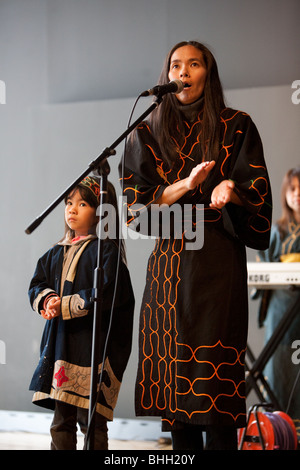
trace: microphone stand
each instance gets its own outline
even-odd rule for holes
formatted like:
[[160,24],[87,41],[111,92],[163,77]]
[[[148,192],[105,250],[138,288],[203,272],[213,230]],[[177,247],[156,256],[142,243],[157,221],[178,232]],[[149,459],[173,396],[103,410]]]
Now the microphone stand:
[[[103,251],[103,244],[101,238],[101,216],[98,224],[100,228],[98,239],[98,248],[97,265],[94,274],[94,309],[93,339],[92,346],[91,369],[90,403],[89,404],[89,433],[87,436],[87,450],[94,450],[95,415],[97,395],[98,369],[100,362],[100,348],[98,340],[100,331],[100,325],[102,305],[103,273],[102,259]],[[100,197],[100,217],[102,213],[101,209],[107,194],[107,176],[110,170],[107,160],[108,157],[116,154],[115,147],[133,131],[137,126],[141,122],[162,102],[162,95],[158,94],[154,103],[130,126],[127,129],[110,147],[106,147],[100,155],[95,160],[91,162],[86,170],[59,196],[45,209],[43,213],[36,218],[25,230],[25,234],[31,234],[54,209],[90,172],[98,172],[101,178],[100,185],[101,192]],[[104,366],[105,357],[103,360],[102,369]]]

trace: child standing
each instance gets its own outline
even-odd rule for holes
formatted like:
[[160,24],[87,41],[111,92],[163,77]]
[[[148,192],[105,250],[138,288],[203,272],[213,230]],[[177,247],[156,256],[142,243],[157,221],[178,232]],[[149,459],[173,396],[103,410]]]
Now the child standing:
[[[32,379],[29,389],[34,391],[33,402],[40,406],[54,410],[54,417],[50,430],[52,439],[51,450],[76,450],[76,432],[78,423],[83,433],[87,432],[90,390],[93,320],[94,305],[93,298],[94,270],[97,264],[98,242],[96,231],[98,219],[96,213],[99,202],[100,187],[97,178],[87,177],[65,199],[65,215],[66,231],[64,239],[49,250],[39,260],[28,291],[32,308],[47,320],[42,337],[39,362]],[[100,392],[96,409],[94,450],[108,449],[107,421],[112,420],[123,375],[131,350],[134,299],[130,277],[126,266],[123,246],[121,246],[122,258],[120,262],[117,288],[109,338],[107,345]],[[103,292],[100,343],[101,359],[109,325],[116,275],[119,245],[123,243],[117,236],[103,240]],[[108,182],[108,203],[113,205],[118,224],[116,195],[113,186]],[[98,364],[100,373],[102,364]]]

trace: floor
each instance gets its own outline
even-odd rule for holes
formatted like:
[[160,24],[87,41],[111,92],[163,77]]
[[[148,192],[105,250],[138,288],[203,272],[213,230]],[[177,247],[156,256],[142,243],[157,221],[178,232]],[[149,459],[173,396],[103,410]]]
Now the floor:
[[[0,432],[0,450],[49,450],[50,440],[49,436],[40,434],[15,432]],[[109,439],[109,450],[157,450],[172,449],[171,445],[167,442],[155,441],[138,441]],[[83,449],[83,438],[79,435],[78,442],[78,450]]]
[[[8,411],[0,411],[0,450],[49,450],[50,443],[49,428],[52,418],[52,413],[39,413]],[[113,423],[109,423],[109,450],[158,450],[171,449],[171,444],[170,437],[164,433],[161,433],[159,421],[128,420],[126,419],[115,419]],[[78,450],[82,449],[83,445],[83,435],[78,431]]]
[[[49,430],[52,419],[52,413],[24,412],[8,411],[0,410],[0,451],[31,450],[50,450],[50,441]],[[170,434],[161,432],[161,425],[160,420],[154,421],[147,421],[136,419],[121,419],[115,418],[113,422],[108,424],[109,432],[109,451],[158,451],[172,450]],[[78,435],[78,450],[83,449],[83,435],[79,430]]]

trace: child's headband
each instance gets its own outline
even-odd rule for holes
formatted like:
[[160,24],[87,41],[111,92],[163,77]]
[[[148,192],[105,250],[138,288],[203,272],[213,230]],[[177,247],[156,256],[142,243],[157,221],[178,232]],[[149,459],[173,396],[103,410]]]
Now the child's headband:
[[96,198],[98,203],[99,203],[100,199],[100,186],[99,181],[95,178],[87,176],[79,183],[79,187],[80,186],[87,188],[92,192],[94,197]]

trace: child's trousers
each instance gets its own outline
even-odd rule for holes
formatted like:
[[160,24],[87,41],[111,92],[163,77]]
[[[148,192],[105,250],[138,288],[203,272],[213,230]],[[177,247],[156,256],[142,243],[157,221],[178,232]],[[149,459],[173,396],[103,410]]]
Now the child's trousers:
[[[77,423],[79,424],[81,431],[85,436],[85,441],[84,446],[86,443],[86,434],[88,426],[88,410],[71,405],[60,401],[56,401],[55,406],[54,417],[50,429],[51,439],[51,450],[76,450],[77,444]],[[93,448],[95,450],[108,450],[108,437],[107,420],[103,416],[96,412],[95,421],[94,443]]]

